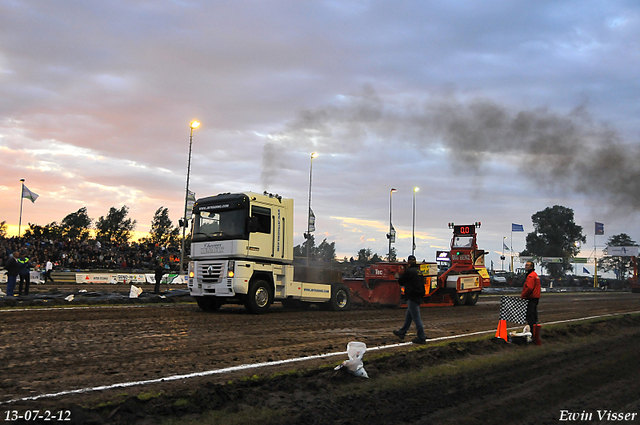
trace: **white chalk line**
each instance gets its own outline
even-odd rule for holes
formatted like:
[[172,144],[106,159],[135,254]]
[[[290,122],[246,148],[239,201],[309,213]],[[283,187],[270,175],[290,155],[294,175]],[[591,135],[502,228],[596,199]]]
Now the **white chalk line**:
[[[286,364],[330,357],[341,355],[347,355],[347,351],[328,353],[303,357],[275,361],[241,365],[220,369],[165,377],[150,380],[126,382],[108,385],[71,390],[14,399],[0,402],[1,405],[24,401],[30,401],[48,398],[99,391],[160,383],[227,373],[239,371]],[[630,311],[632,312],[614,313],[542,323],[546,325],[565,323],[631,314],[638,314],[640,311]],[[493,330],[481,331],[457,335],[433,338],[429,339],[428,342],[440,341],[473,336],[496,332],[497,331]],[[372,347],[367,347],[367,351],[374,351],[410,345],[412,345],[411,341],[401,343]]]

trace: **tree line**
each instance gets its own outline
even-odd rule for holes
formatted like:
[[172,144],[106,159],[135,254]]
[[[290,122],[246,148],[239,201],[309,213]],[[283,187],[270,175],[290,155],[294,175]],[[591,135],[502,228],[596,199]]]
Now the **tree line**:
[[[571,261],[581,250],[581,246],[586,243],[586,237],[583,233],[583,228],[574,222],[574,213],[571,208],[557,205],[547,208],[532,215],[533,231],[527,234],[525,248],[519,255],[537,257],[562,257],[562,263],[544,264],[551,277],[561,277],[574,269]],[[106,215],[93,220],[88,216],[86,206],[69,214],[60,221],[41,225],[30,223],[22,237],[29,237],[80,242],[91,238],[92,230],[95,230],[95,240],[115,244],[124,244],[129,242],[138,221],[128,218],[129,208],[125,205],[120,208],[111,207]],[[143,240],[160,246],[178,246],[180,241],[179,228],[170,221],[168,208],[161,206],[155,211],[151,224],[149,236]],[[316,247],[314,236],[310,235],[303,243],[294,247],[294,258],[306,258],[308,246],[309,258],[315,262],[328,263],[337,262],[336,255],[335,242],[328,242],[326,238]],[[613,272],[619,280],[625,280],[632,268],[632,258],[607,256],[598,260],[598,268],[604,272]],[[397,261],[395,247],[389,257],[382,257],[368,248],[361,248],[355,257],[343,258],[342,263],[365,265],[383,261]],[[639,246],[636,242],[625,232],[609,237],[606,246]],[[6,221],[1,221],[0,226],[0,237],[6,237]]]
[[[572,259],[581,251],[581,246],[586,243],[586,237],[582,232],[583,228],[574,222],[574,213],[571,208],[557,205],[547,208],[532,215],[533,231],[527,234],[525,250],[520,253],[521,256],[546,257],[559,257],[563,259],[562,263],[550,263],[544,265],[552,278],[564,276],[567,272],[573,271]],[[606,256],[597,261],[598,269],[604,272],[613,272],[618,280],[625,280],[632,269],[632,257]],[[606,243],[606,247],[619,246],[639,246],[626,232],[609,237]]]
[[[106,215],[94,220],[89,217],[86,207],[82,207],[75,212],[68,214],[59,222],[55,221],[44,225],[30,223],[21,237],[28,238],[59,240],[77,242],[83,242],[92,238],[92,230],[96,231],[94,240],[118,245],[127,244],[131,239],[138,221],[128,217],[130,209],[125,205],[120,208],[111,207]],[[162,206],[155,211],[151,224],[149,235],[143,242],[150,242],[162,246],[177,245],[179,241],[179,228],[173,225],[169,217],[169,209]],[[6,222],[2,221],[0,225],[0,236],[6,237]]]

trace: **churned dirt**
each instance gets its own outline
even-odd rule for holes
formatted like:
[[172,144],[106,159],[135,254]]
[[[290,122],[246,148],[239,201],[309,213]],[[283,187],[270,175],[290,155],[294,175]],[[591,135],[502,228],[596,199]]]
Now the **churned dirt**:
[[[347,359],[345,354],[293,363],[95,391],[80,391],[109,385],[152,380],[247,365],[345,351],[348,341],[361,341],[371,348],[399,343],[390,332],[402,325],[405,309],[353,309],[346,312],[285,310],[276,303],[266,315],[255,316],[236,306],[224,306],[218,313],[202,313],[194,303],[172,302],[162,299],[147,303],[39,308],[20,306],[0,309],[0,420],[7,420],[7,412],[23,413],[30,410],[69,410],[71,423],[159,423],[169,418],[198,420],[213,410],[225,424],[231,416],[243,424],[260,417],[260,423],[341,424],[372,423],[540,424],[557,422],[562,414],[589,412],[597,419],[597,410],[640,414],[639,384],[640,318],[634,313],[553,326],[551,322],[640,311],[640,295],[622,292],[544,294],[538,310],[543,327],[543,346],[504,344],[491,340],[498,321],[499,296],[482,296],[475,307],[422,307],[422,316],[428,336],[437,340],[420,347],[408,345],[366,352],[364,363],[370,379],[358,378],[332,367]],[[474,336],[442,340],[437,338],[484,332]]]

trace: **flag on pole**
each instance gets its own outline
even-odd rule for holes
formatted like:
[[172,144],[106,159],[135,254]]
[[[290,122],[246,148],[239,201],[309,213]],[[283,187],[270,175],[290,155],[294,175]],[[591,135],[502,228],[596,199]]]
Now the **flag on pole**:
[[517,224],[512,223],[512,232],[524,232],[524,230],[523,225]]
[[396,241],[396,231],[392,224],[389,236],[390,242],[391,243],[395,243]]
[[312,210],[310,208],[309,210],[309,214],[308,231],[310,232],[314,232],[315,230],[315,216]]
[[584,266],[583,268],[583,273],[590,274],[589,270],[587,270]]
[[595,235],[604,235],[604,225],[603,223],[595,222]]
[[195,196],[195,192],[189,191],[188,190],[187,203],[187,217],[191,217],[193,214],[193,207],[195,203],[196,199]]
[[33,204],[39,196],[40,195],[38,195],[30,190],[23,184],[22,191],[22,198],[26,198],[30,200]]
[[504,242],[503,243],[503,249],[509,251],[509,246],[508,248]]

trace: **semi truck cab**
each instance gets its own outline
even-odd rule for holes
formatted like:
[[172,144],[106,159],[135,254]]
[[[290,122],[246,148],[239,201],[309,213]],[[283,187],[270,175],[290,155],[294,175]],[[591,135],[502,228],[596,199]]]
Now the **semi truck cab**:
[[[301,270],[297,273],[302,279],[296,279],[293,263],[293,201],[274,194],[245,192],[241,193],[225,193],[197,200],[193,209],[193,219],[191,255],[188,272],[188,286],[191,296],[195,298],[200,308],[206,311],[215,311],[226,303],[244,304],[247,309],[254,313],[264,313],[275,300],[281,301],[285,307],[304,307],[314,303],[326,304],[335,310],[347,309],[349,302],[349,289],[341,283],[339,276],[322,277],[323,273],[311,273]],[[315,279],[305,278],[314,275]]]

